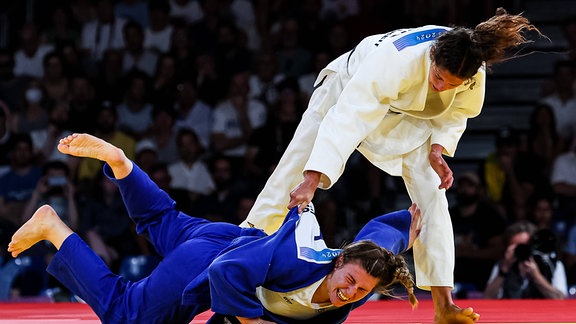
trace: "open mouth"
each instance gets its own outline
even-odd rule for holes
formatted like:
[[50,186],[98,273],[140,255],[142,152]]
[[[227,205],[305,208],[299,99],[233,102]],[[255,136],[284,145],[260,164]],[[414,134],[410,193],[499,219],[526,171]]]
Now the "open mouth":
[[348,301],[350,299],[348,298],[344,295],[340,289],[339,290],[338,288],[337,293],[338,298],[344,302]]

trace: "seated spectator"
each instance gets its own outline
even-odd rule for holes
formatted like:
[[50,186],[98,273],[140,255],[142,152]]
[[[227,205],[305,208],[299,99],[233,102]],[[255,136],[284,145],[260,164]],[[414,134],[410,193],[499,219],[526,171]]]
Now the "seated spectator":
[[258,186],[263,187],[267,179],[273,171],[293,136],[300,120],[304,109],[299,99],[299,91],[297,83],[291,79],[287,79],[279,84],[276,89],[279,97],[278,102],[268,109],[269,113],[267,121],[262,127],[256,128],[250,136],[248,140],[245,158],[244,170],[248,178]]
[[455,282],[470,284],[474,285],[474,290],[483,290],[490,273],[492,266],[502,254],[503,250],[502,244],[502,237],[506,227],[506,223],[504,218],[495,207],[485,200],[483,186],[478,176],[472,172],[467,172],[457,179],[455,188],[456,194],[456,202],[450,209],[450,213],[454,230],[456,259],[455,272]]
[[554,92],[541,100],[541,102],[549,105],[553,108],[556,124],[556,130],[560,137],[568,139],[572,136],[572,130],[576,129],[576,93],[574,89],[574,85],[576,81],[576,72],[574,69],[574,62],[570,61],[563,60],[556,62],[554,69]]
[[8,171],[10,162],[9,155],[11,140],[14,136],[9,126],[11,114],[7,106],[0,99],[0,176],[1,176]]
[[196,134],[193,130],[185,129],[180,129],[177,134],[176,141],[178,149],[178,160],[169,165],[168,169],[172,180],[169,188],[185,190],[190,193],[194,198],[198,195],[208,195],[214,191],[215,185],[209,172],[203,161],[200,159],[203,153],[203,149]]
[[509,223],[517,220],[526,218],[526,204],[529,198],[538,190],[546,188],[547,181],[544,175],[544,162],[529,152],[522,151],[521,146],[521,140],[517,131],[509,127],[504,127],[499,132],[496,138],[496,150],[487,156],[484,161],[480,171],[481,177],[486,187],[487,198],[490,202],[494,203],[507,218]]
[[41,168],[36,165],[35,160],[32,141],[29,134],[16,134],[12,140],[9,153],[10,165],[9,170],[0,177],[0,218],[9,222],[16,226],[21,226],[21,217],[25,206],[32,194],[42,174]]
[[520,221],[509,226],[506,231],[506,250],[503,258],[494,266],[484,293],[485,298],[512,299],[565,299],[567,295],[567,283],[564,265],[557,257],[556,237],[550,230],[540,230],[536,232],[535,226],[527,221]]
[[248,81],[249,77],[249,73],[238,73],[233,76],[229,85],[227,98],[215,107],[213,112],[212,143],[212,147],[215,152],[225,155],[234,159],[234,167],[240,167],[246,153],[246,145],[248,140],[254,129],[262,126],[266,122],[267,116],[267,112],[266,108],[260,101],[249,98],[249,85]]
[[38,31],[37,26],[32,23],[26,23],[21,28],[19,32],[19,38],[20,44],[14,55],[14,64],[15,62],[13,73],[15,77],[21,77],[42,78],[44,74],[43,63],[44,57],[53,50],[53,45],[49,44],[43,44]]
[[95,9],[96,17],[83,23],[81,35],[81,48],[85,55],[94,63],[100,61],[104,52],[109,49],[121,49],[125,47],[124,42],[123,29],[126,22],[126,19],[115,16],[114,11],[114,1],[110,0],[95,0]]
[[184,79],[178,84],[177,89],[176,103],[174,107],[176,112],[175,129],[177,130],[186,128],[194,130],[200,141],[204,149],[208,149],[210,146],[210,137],[212,132],[213,112],[210,106],[199,98],[199,93],[196,85],[194,81],[189,79]]
[[144,47],[158,53],[167,53],[170,48],[170,42],[173,29],[170,19],[170,6],[167,0],[149,0],[148,5],[149,25],[145,28],[144,43]]
[[47,98],[53,101],[63,100],[67,100],[69,95],[69,77],[65,74],[63,58],[59,52],[50,52],[44,57],[43,66],[44,76],[40,81],[43,89],[46,91]]
[[46,108],[47,102],[45,93],[39,81],[33,78],[28,84],[25,90],[22,108],[18,112],[13,115],[11,128],[16,133],[28,133],[32,131],[46,128],[49,123],[48,109]]
[[60,161],[49,161],[42,166],[42,176],[37,183],[29,200],[28,200],[21,216],[22,223],[26,222],[40,206],[47,204],[51,205],[58,213],[63,222],[73,229],[77,229],[79,220],[75,194],[75,188],[67,165]]
[[120,130],[138,140],[142,139],[146,134],[152,124],[152,112],[154,108],[149,100],[148,96],[150,88],[150,79],[146,74],[139,71],[132,71],[127,77],[127,88],[122,102],[116,107],[118,116],[117,125]]
[[576,137],[574,137],[570,150],[559,155],[556,159],[553,166],[550,182],[552,188],[558,199],[559,205],[558,204],[559,217],[567,221],[572,222],[575,220],[576,210],[576,168],[574,167],[576,164]]
[[145,73],[148,77],[152,77],[155,71],[158,55],[155,51],[144,47],[144,29],[137,23],[133,21],[129,21],[125,25],[123,30],[125,42],[125,47],[123,53],[123,72],[128,73],[134,70],[138,70]]
[[215,184],[215,188],[214,192],[199,199],[196,207],[198,212],[198,216],[214,221],[222,221],[238,224],[245,218],[237,218],[237,210],[239,206],[241,196],[241,192],[246,191],[239,182],[238,174],[234,173],[230,159],[224,156],[219,155],[214,157],[210,160],[209,167],[210,173]]
[[78,159],[72,158],[68,155],[63,154],[57,150],[58,140],[72,134],[72,132],[68,130],[69,122],[69,103],[66,101],[58,101],[56,102],[51,102],[48,109],[49,117],[49,122],[48,127],[30,132],[34,147],[34,151],[39,163],[44,163],[48,161],[61,161],[67,164],[69,174],[76,174]]
[[551,106],[539,102],[533,109],[530,115],[527,142],[527,150],[544,161],[545,173],[549,177],[555,157],[566,149],[566,140],[558,135],[556,125],[556,121],[554,113]]
[[170,163],[175,162],[178,157],[178,149],[176,145],[176,135],[178,130],[175,126],[176,112],[171,108],[156,107],[153,111],[153,123],[145,139],[150,141],[155,145],[157,153],[157,158],[159,162]]

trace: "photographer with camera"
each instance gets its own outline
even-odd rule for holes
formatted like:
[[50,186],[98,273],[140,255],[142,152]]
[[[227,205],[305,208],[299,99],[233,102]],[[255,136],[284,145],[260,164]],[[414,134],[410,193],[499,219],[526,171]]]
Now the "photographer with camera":
[[567,283],[564,265],[558,260],[555,234],[549,230],[536,230],[535,225],[528,221],[523,220],[512,224],[506,229],[505,236],[507,247],[503,257],[493,268],[484,293],[484,298],[499,299],[565,299],[567,295]]

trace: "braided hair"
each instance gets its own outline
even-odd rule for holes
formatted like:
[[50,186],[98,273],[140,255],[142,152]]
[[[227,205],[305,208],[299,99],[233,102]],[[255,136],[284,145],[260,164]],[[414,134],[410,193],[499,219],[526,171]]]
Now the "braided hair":
[[417,306],[418,302],[414,294],[414,281],[412,276],[404,259],[401,255],[397,255],[386,249],[381,247],[373,242],[368,240],[360,240],[344,247],[340,255],[344,264],[355,262],[361,265],[366,272],[373,277],[379,279],[378,284],[373,291],[392,297],[389,287],[395,283],[399,282],[407,289],[409,297],[409,301],[413,308]]
[[450,73],[459,78],[465,80],[471,79],[485,62],[488,68],[493,64],[507,59],[507,50],[533,41],[524,38],[524,31],[534,31],[543,36],[541,32],[524,17],[520,15],[509,15],[503,7],[496,10],[496,15],[485,21],[480,23],[473,29],[462,27],[456,27],[441,34],[435,42],[431,53],[432,59],[437,65],[447,69]]

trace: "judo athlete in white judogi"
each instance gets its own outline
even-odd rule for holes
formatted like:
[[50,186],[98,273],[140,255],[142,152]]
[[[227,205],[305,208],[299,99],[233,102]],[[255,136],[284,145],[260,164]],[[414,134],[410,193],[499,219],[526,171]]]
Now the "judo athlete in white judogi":
[[[525,18],[508,14],[504,12],[477,26],[474,30],[430,25],[418,28],[398,30],[365,38],[353,49],[334,60],[319,73],[313,95],[292,140],[242,226],[253,225],[271,234],[279,227],[287,209],[297,205],[306,206],[313,196],[316,188],[329,189],[342,175],[347,160],[356,148],[373,164],[389,174],[402,177],[411,199],[422,209],[423,229],[414,246],[416,281],[419,288],[432,290],[435,307],[435,322],[459,321],[463,323],[475,322],[479,317],[471,308],[461,309],[453,303],[450,292],[453,286],[454,245],[452,228],[445,191],[451,186],[453,179],[452,172],[441,155],[453,156],[468,119],[477,116],[481,110],[485,94],[486,64],[502,59],[502,49],[525,42],[520,32],[524,29],[535,29]],[[514,28],[493,28],[501,25]]]

